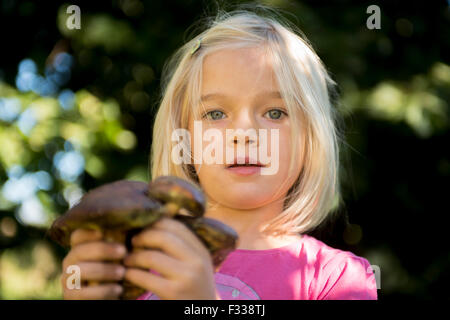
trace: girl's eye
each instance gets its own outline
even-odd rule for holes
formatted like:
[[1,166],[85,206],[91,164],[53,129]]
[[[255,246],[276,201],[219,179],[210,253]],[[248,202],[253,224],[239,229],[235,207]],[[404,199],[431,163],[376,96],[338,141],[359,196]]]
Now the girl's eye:
[[265,113],[269,115],[270,119],[275,120],[276,120],[280,119],[283,115],[287,115],[287,113],[281,110],[277,109],[272,109]]
[[[207,112],[203,117],[203,118],[207,118],[209,120],[219,120],[224,119],[225,115],[222,111],[218,110],[214,110]],[[287,115],[287,113],[279,109],[272,109],[265,113],[273,120],[277,120],[280,119],[283,115]]]
[[214,110],[207,112],[204,117],[205,117],[209,120],[219,120],[223,118],[225,114],[222,111],[218,110]]

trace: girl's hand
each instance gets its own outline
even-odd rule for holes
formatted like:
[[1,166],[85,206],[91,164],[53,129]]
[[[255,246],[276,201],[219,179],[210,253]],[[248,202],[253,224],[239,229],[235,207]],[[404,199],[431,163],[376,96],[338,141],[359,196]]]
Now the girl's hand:
[[[184,299],[188,300],[219,299],[215,289],[214,269],[209,252],[193,232],[180,222],[172,219],[163,218],[155,223],[151,228],[144,230],[131,239],[133,246],[143,248],[139,251],[128,255],[123,262],[128,267],[124,278],[140,287],[152,292],[160,298],[169,300]],[[148,269],[156,271],[159,275],[151,274]]]
[[[117,262],[125,257],[126,253],[126,248],[121,244],[102,241],[103,236],[101,231],[82,229],[77,229],[70,236],[71,249],[64,259],[62,264],[63,270],[61,280],[63,288],[63,295],[64,299],[73,299],[77,300],[94,299],[118,299],[123,289],[117,282],[123,279],[125,272],[125,268]],[[77,265],[80,269],[80,275],[81,289],[70,289],[67,285],[67,278],[73,274],[67,272],[70,265]],[[94,281],[99,283],[95,285],[86,285],[85,281]],[[101,284],[101,282],[111,282]]]

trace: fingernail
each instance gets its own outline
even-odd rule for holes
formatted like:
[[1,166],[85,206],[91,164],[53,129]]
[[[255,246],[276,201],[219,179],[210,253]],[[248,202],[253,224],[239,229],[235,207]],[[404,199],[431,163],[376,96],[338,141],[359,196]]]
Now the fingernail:
[[121,286],[115,286],[114,288],[114,292],[117,294],[121,294],[123,290]]
[[126,250],[124,246],[120,246],[116,247],[116,252],[121,255],[125,254],[126,252]]
[[125,273],[125,268],[121,267],[117,267],[115,271],[116,275],[120,276],[118,277],[123,277]]

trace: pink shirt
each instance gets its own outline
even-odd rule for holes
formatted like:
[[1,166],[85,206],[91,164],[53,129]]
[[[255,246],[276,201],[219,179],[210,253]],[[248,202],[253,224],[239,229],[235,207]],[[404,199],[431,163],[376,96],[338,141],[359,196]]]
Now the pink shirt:
[[[222,299],[229,300],[328,300],[377,300],[376,280],[368,261],[350,252],[332,248],[311,236],[303,235],[301,239],[283,247],[265,250],[251,250],[237,249],[229,255],[215,274],[216,287]],[[149,292],[137,298],[140,300],[150,300],[159,299],[156,295]]]

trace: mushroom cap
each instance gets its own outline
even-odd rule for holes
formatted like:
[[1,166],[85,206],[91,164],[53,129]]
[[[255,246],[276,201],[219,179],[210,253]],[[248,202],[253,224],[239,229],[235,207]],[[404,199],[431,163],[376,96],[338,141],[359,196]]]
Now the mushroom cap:
[[178,206],[187,210],[194,216],[198,217],[204,215],[206,204],[206,200],[204,192],[196,185],[184,179],[174,176],[160,176],[153,180],[148,187],[148,192],[149,196],[163,203],[176,203]]
[[105,229],[114,229],[126,231],[138,228],[142,228],[154,222],[163,214],[160,210],[162,204],[148,196],[148,184],[143,182],[124,180],[118,181],[106,184],[91,190],[82,197],[81,201],[70,209],[64,214],[55,220],[49,230],[49,237],[63,246],[68,246],[70,241],[70,235],[76,228]]
[[210,218],[204,217],[197,218],[193,217],[179,215],[174,217],[189,227],[199,238],[205,245],[210,252],[213,260],[213,264],[216,266],[220,265],[225,259],[229,253],[235,250],[238,239],[238,235],[234,229],[218,220]]

